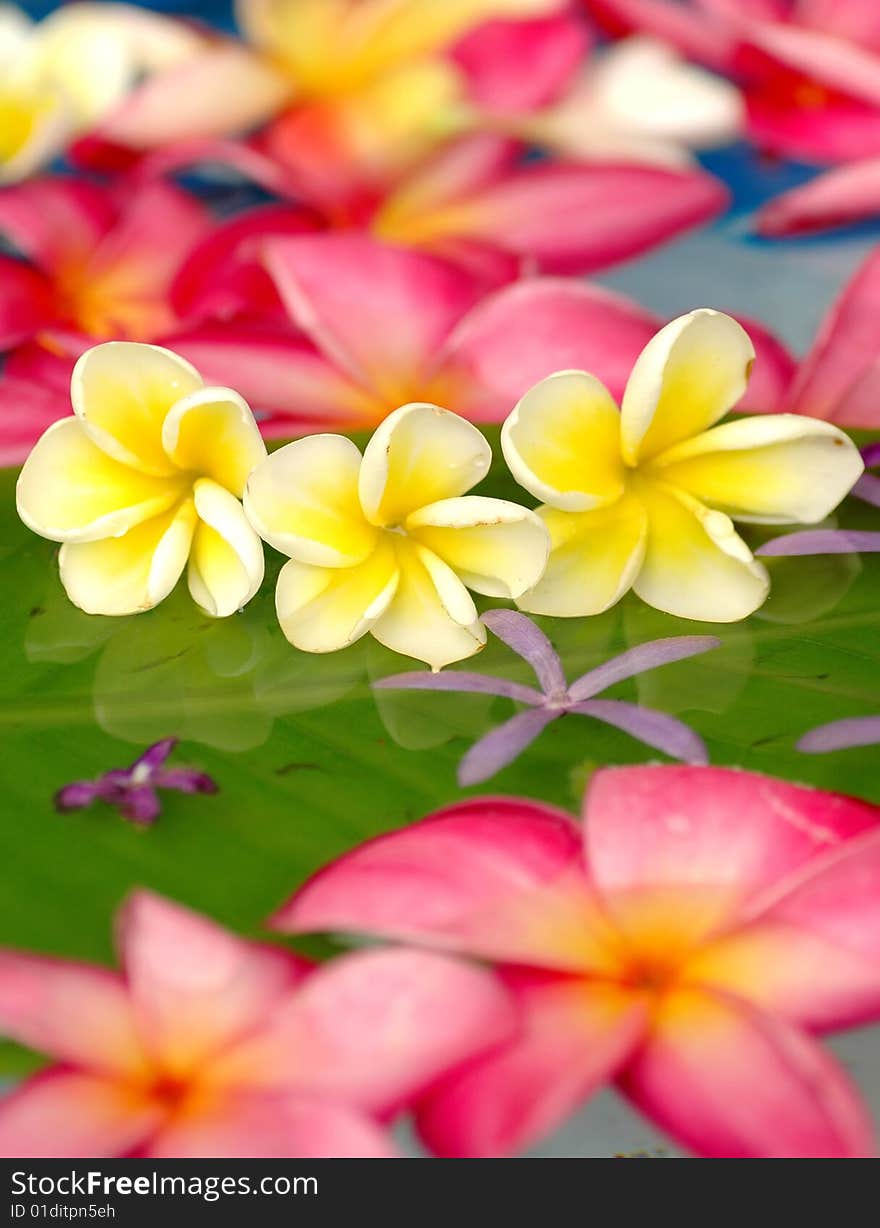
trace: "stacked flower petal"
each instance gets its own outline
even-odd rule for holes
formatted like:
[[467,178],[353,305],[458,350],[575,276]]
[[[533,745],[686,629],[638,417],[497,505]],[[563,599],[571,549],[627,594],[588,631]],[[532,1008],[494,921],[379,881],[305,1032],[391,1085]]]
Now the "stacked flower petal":
[[469,588],[492,597],[516,598],[537,582],[545,567],[549,546],[546,530],[536,514],[508,501],[465,494],[487,473],[492,456],[488,443],[474,426],[439,406],[413,403],[391,413],[373,435],[362,456],[355,443],[339,435],[315,435],[295,442],[270,455],[250,476],[244,498],[247,515],[264,540],[291,558],[279,575],[275,604],[284,634],[298,648],[311,652],[330,652],[344,647],[370,631],[386,647],[427,662],[435,669],[477,653],[486,641]]
[[17,484],[17,509],[22,520],[39,535],[62,543],[59,559],[62,582],[72,602],[90,614],[127,615],[152,608],[172,591],[188,562],[188,587],[197,604],[211,616],[229,616],[249,601],[263,581],[263,546],[244,515],[240,500],[248,474],[266,453],[249,405],[231,389],[205,386],[195,368],[172,352],[147,344],[111,342],[91,349],[77,361],[70,392],[75,415],[56,422],[41,437],[24,466]]

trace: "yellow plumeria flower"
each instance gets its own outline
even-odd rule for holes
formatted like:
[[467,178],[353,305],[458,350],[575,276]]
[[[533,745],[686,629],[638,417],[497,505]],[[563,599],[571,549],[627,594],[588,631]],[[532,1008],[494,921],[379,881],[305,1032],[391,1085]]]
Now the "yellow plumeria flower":
[[843,499],[864,469],[857,449],[843,432],[826,422],[790,414],[753,417],[715,425],[742,396],[754,358],[753,346],[740,324],[722,313],[702,308],[667,324],[645,347],[631,373],[619,411],[604,385],[584,371],[561,371],[543,380],[522,398],[502,428],[502,449],[513,475],[545,505],[537,510],[551,532],[552,552],[544,578],[518,602],[522,609],[541,614],[572,616],[597,614],[615,603],[631,588],[651,606],[680,617],[726,623],[744,618],[761,605],[769,589],[769,576],[734,529],[733,519],[763,524],[819,522]]
[[464,494],[488,473],[492,452],[478,429],[458,416],[431,404],[408,404],[391,413],[373,435],[362,456],[355,443],[340,435],[315,435],[293,442],[273,453],[251,474],[243,500],[247,515],[264,540],[291,558],[279,575],[276,597],[278,619],[288,640],[303,651],[322,653],[344,648],[369,631],[386,647],[429,663],[434,669],[475,654],[485,644],[485,632],[468,589],[494,597],[515,598],[537,582],[547,561],[549,542],[546,529],[536,514],[508,501]]
[[171,593],[188,562],[188,585],[193,598],[207,614],[220,617],[234,613],[255,595],[265,572],[262,543],[246,519],[240,500],[248,474],[267,454],[249,405],[231,389],[205,386],[197,371],[182,358],[158,346],[114,341],[90,349],[78,361],[72,374],[71,397],[75,416],[59,420],[42,435],[24,465],[17,486],[17,509],[22,521],[41,536],[63,543],[59,557],[61,580],[72,602],[89,614],[126,615],[150,609]]

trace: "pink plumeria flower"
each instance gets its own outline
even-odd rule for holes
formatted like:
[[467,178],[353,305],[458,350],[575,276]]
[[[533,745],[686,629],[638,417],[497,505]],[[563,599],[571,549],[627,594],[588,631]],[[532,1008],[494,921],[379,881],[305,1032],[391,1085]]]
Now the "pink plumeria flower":
[[158,790],[172,790],[185,793],[216,793],[217,785],[210,776],[195,769],[181,766],[166,768],[166,761],[177,744],[177,739],[172,737],[153,744],[126,769],[112,769],[93,781],[77,781],[64,786],[55,794],[55,804],[58,811],[67,812],[86,808],[98,799],[117,809],[122,817],[142,826],[152,825],[162,812]]
[[418,1127],[427,1144],[440,1155],[479,1156],[519,1151],[552,1130],[607,1080],[681,1144],[700,1155],[725,1157],[860,1156],[874,1152],[870,1117],[848,1075],[811,1036],[880,1019],[880,809],[859,801],[724,767],[648,766],[600,770],[587,789],[582,830],[568,814],[525,799],[483,797],[446,808],[418,824],[368,842],[316,874],[275,917],[274,926],[286,932],[327,931],[365,933],[471,955],[495,963],[524,1015],[524,1032],[442,1083],[418,1106]]
[[775,153],[812,162],[843,162],[880,153],[880,18],[875,0],[698,0],[676,3],[672,0],[585,0],[587,9],[616,35],[639,31],[668,42],[690,57],[735,78],[744,92],[747,132],[757,144]]
[[871,220],[880,215],[880,156],[837,166],[802,185],[774,197],[758,211],[755,221],[756,232],[767,238],[783,238],[811,233]]
[[243,941],[211,921],[154,894],[138,890],[123,909],[119,931],[122,971],[0,950],[0,1033],[54,1057],[56,1064],[29,1079],[0,1102],[0,1155],[10,1157],[250,1157],[389,1156],[396,1150],[383,1124],[445,1071],[506,1036],[514,1024],[508,998],[491,975],[441,955],[387,950],[356,953],[317,967],[283,949]]
[[708,763],[705,745],[696,733],[677,719],[649,708],[619,700],[594,698],[608,687],[646,671],[708,651],[722,643],[716,636],[678,636],[642,644],[612,658],[568,685],[560,659],[548,638],[532,620],[515,610],[494,610],[482,615],[482,622],[533,668],[541,690],[487,675],[454,670],[440,673],[413,672],[390,676],[373,684],[377,689],[470,692],[502,696],[526,704],[528,709],[512,717],[475,743],[458,765],[458,783],[466,787],[484,781],[512,762],[553,721],[569,713],[589,716],[623,730],[635,738],[674,757],[693,763]]

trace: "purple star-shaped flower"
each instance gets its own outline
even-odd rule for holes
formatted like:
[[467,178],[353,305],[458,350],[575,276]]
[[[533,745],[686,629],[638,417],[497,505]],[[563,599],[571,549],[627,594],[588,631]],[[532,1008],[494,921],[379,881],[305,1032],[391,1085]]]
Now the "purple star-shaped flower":
[[391,676],[372,684],[377,688],[482,693],[506,697],[528,705],[527,710],[517,714],[475,743],[461,761],[457,781],[464,787],[484,781],[514,760],[552,721],[570,712],[594,717],[675,758],[700,765],[709,761],[703,740],[687,726],[671,716],[637,704],[594,697],[617,682],[662,665],[703,653],[721,644],[714,636],[687,636],[662,639],[638,645],[567,684],[560,659],[549,640],[532,620],[515,610],[493,610],[481,616],[486,626],[532,667],[542,690],[486,675],[463,671],[433,672],[417,671]]
[[828,753],[833,751],[880,743],[880,715],[855,718],[846,718],[816,727],[801,737],[797,744],[797,749],[806,753]]
[[[757,550],[755,554],[767,557],[787,557],[828,554],[843,554],[880,552],[880,532],[849,530],[820,529],[798,532],[781,536],[768,541]],[[857,481],[851,493],[872,506],[880,507],[880,477],[866,472]],[[880,444],[873,444],[862,450],[862,457],[867,467],[880,465]]]
[[186,793],[216,793],[217,785],[210,776],[188,767],[165,767],[165,762],[177,744],[177,738],[167,738],[152,745],[128,768],[110,770],[95,780],[74,782],[61,788],[54,797],[56,807],[61,813],[86,808],[96,800],[101,800],[117,809],[125,819],[143,826],[153,824],[162,810],[157,789],[175,790]]

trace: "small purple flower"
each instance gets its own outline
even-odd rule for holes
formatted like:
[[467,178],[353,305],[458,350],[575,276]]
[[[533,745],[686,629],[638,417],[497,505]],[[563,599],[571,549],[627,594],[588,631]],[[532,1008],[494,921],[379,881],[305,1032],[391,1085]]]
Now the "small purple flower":
[[542,690],[486,675],[464,671],[431,672],[417,671],[391,676],[372,684],[378,688],[483,693],[506,697],[528,705],[527,710],[517,714],[475,743],[461,761],[457,775],[462,787],[482,782],[513,761],[552,721],[568,713],[588,715],[620,729],[648,745],[685,762],[703,764],[709,761],[705,746],[698,734],[676,719],[655,710],[618,700],[593,698],[613,684],[656,667],[708,651],[721,643],[715,636],[683,636],[652,641],[633,648],[595,668],[568,686],[559,657],[545,635],[530,618],[516,611],[494,609],[481,617],[488,628],[531,666]]
[[165,768],[165,762],[177,744],[177,738],[167,738],[150,746],[128,769],[111,769],[94,781],[77,781],[62,787],[55,795],[54,801],[57,810],[64,813],[88,807],[96,799],[116,808],[125,819],[142,826],[154,824],[162,809],[157,789],[175,790],[186,793],[216,793],[217,785],[210,776],[187,767]]
[[[848,530],[820,529],[803,531],[777,537],[765,543],[754,553],[766,557],[788,557],[812,555],[866,553],[880,552],[880,532]],[[865,472],[857,482],[850,493],[872,506],[880,507],[880,476]],[[862,457],[867,467],[880,465],[880,443],[875,443],[862,450]]]
[[815,728],[806,733],[797,743],[797,749],[806,753],[827,753],[838,750],[876,744],[880,744],[880,716],[841,719]]

